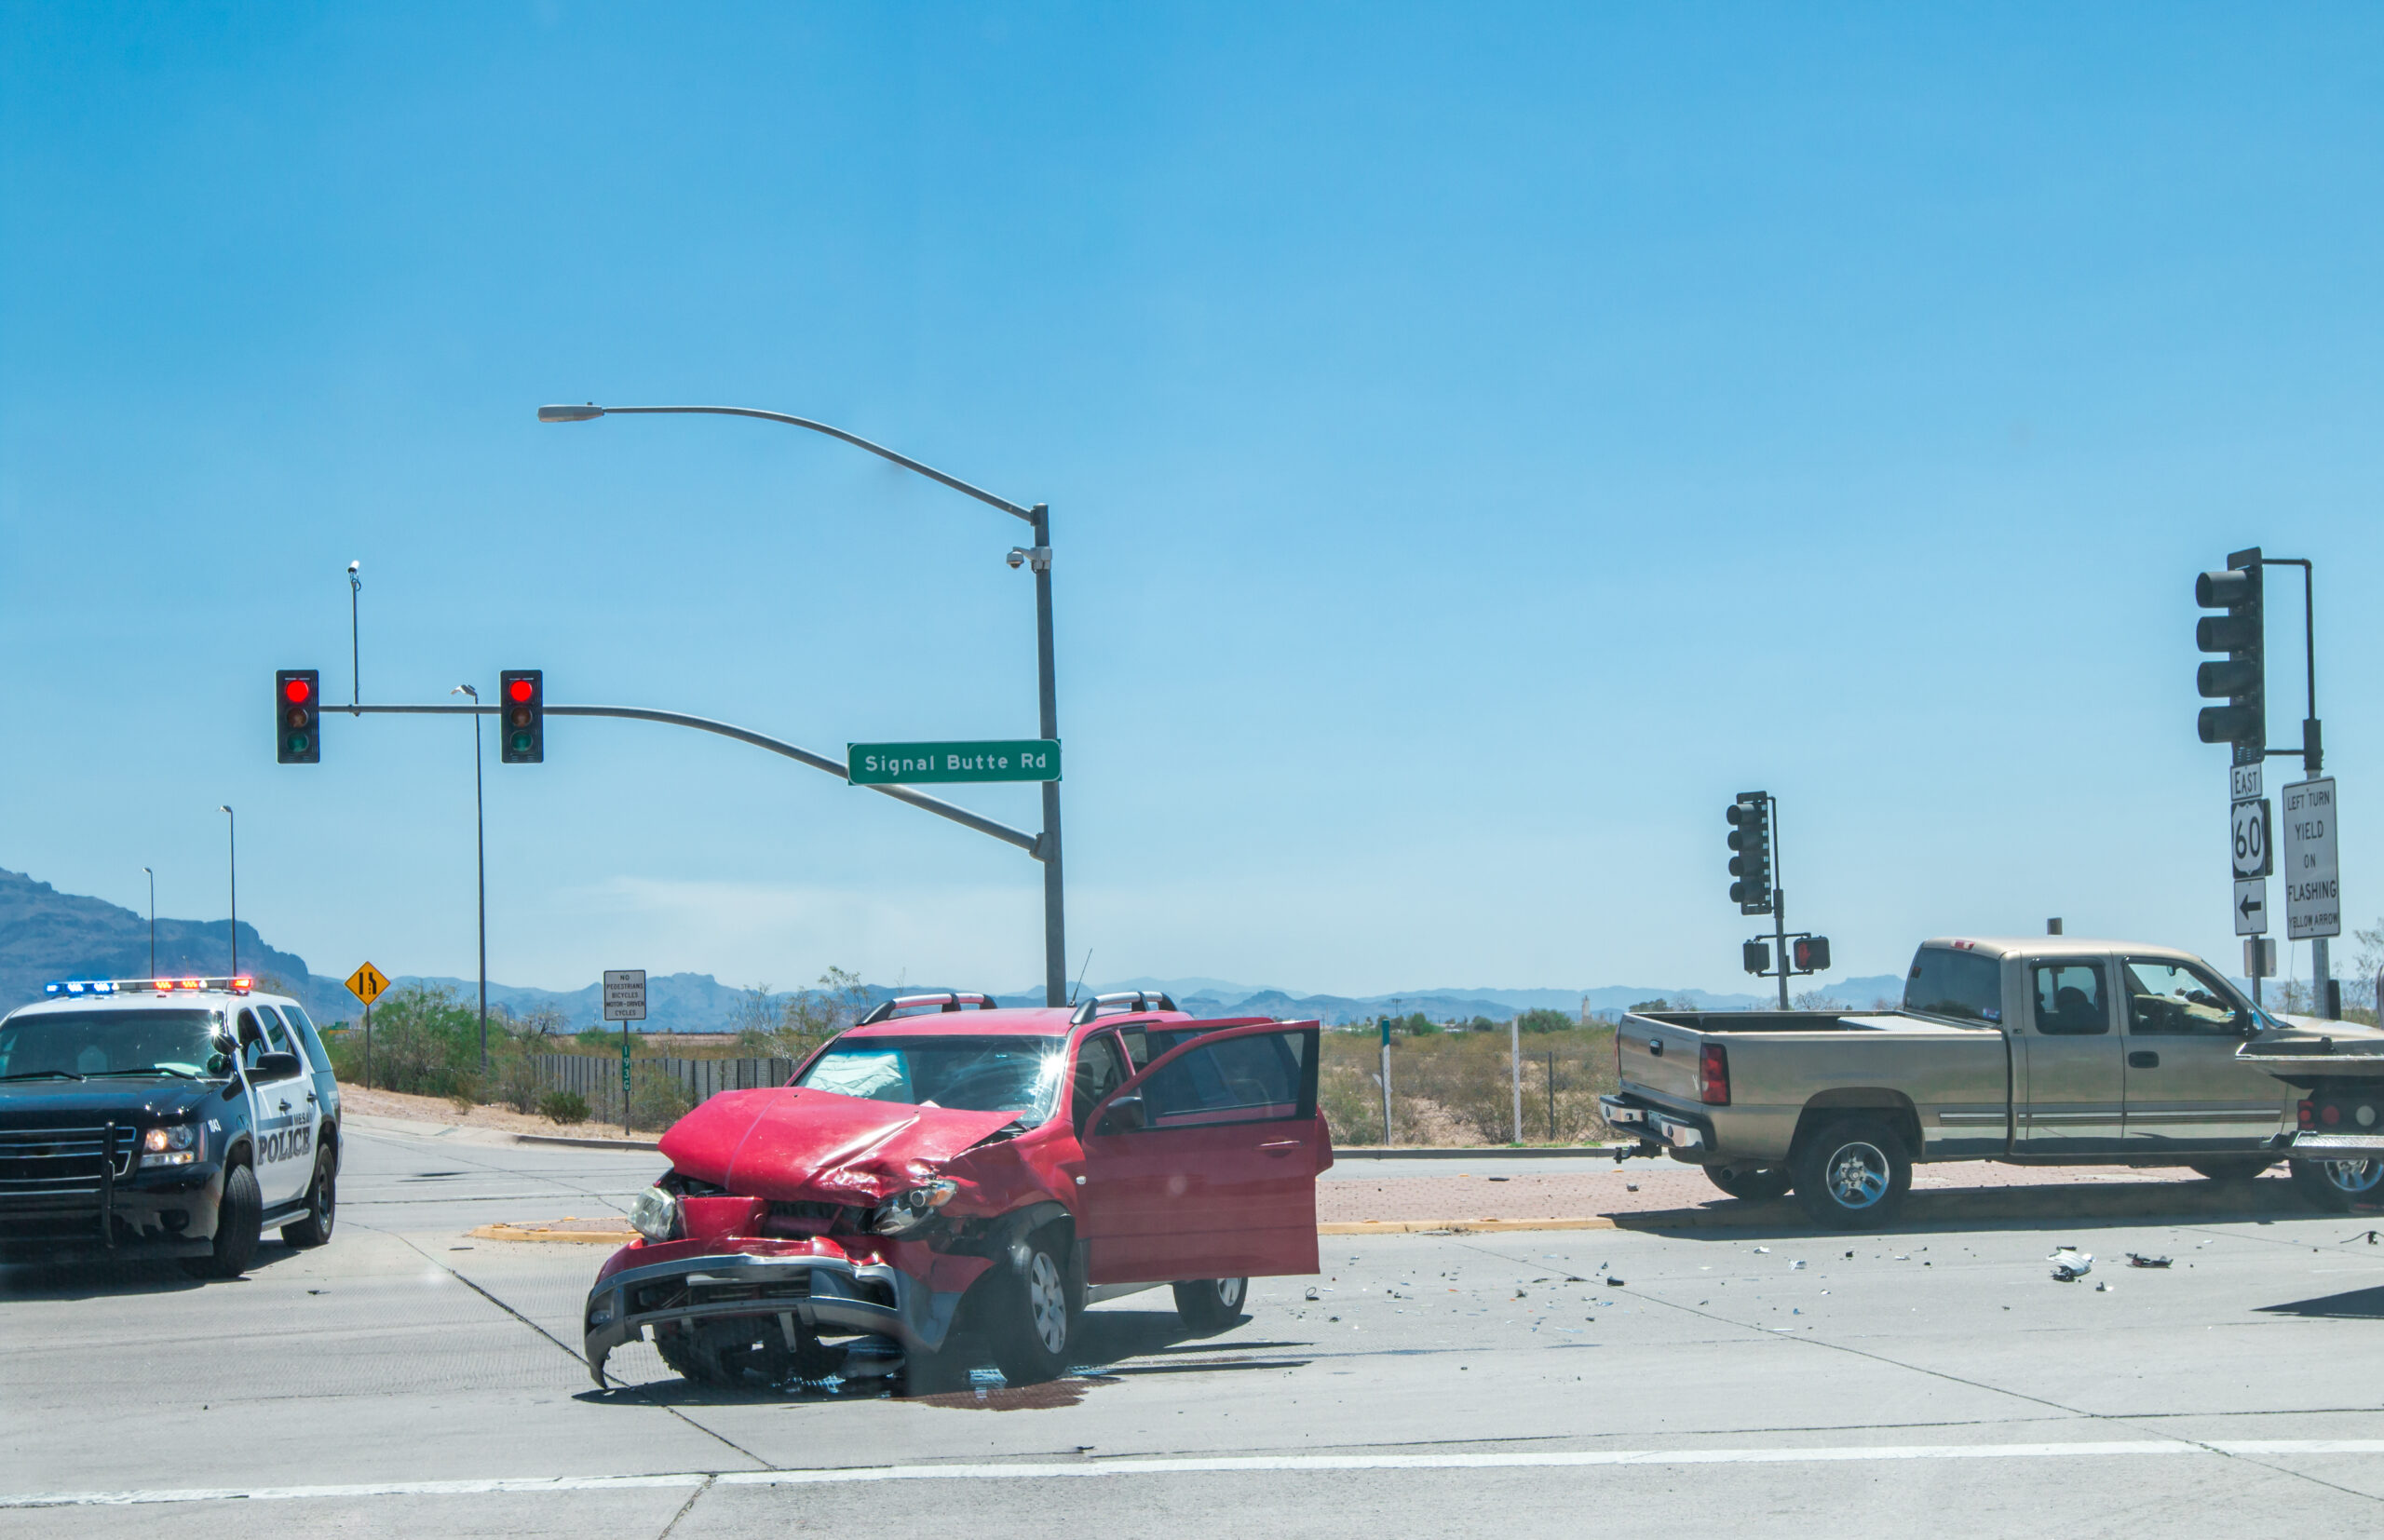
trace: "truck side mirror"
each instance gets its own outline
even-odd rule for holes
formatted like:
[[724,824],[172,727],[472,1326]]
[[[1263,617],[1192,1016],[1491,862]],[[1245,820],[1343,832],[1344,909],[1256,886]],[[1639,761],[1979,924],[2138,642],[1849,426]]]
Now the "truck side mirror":
[[1145,1102],[1140,1095],[1130,1095],[1110,1102],[1103,1114],[1094,1131],[1097,1135],[1143,1130],[1146,1126]]

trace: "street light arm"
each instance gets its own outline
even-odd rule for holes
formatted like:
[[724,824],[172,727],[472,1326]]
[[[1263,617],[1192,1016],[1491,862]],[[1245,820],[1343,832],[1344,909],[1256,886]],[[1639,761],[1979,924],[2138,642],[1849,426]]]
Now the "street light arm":
[[661,406],[598,407],[592,406],[548,406],[539,408],[540,422],[583,421],[604,414],[716,414],[743,416],[785,424],[811,430],[858,447],[1033,524],[1036,521],[1033,511],[889,449],[828,424],[769,411],[722,406]]

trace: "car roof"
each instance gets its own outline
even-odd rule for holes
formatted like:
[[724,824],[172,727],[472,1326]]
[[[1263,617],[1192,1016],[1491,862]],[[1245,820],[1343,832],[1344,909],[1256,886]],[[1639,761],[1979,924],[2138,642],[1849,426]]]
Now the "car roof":
[[[849,1029],[843,1038],[938,1035],[1065,1035],[1076,1024],[1072,1006],[948,1010],[927,1010]],[[1194,1020],[1188,1013],[1154,1011],[1103,1015],[1088,1025],[1167,1024]]]
[[104,994],[59,995],[31,1002],[5,1014],[8,1018],[70,1011],[74,1012],[198,1007],[224,1010],[252,1003],[296,1006],[300,1003],[290,997],[265,992],[214,990],[176,990],[169,993],[145,991],[118,991]]
[[2054,936],[2031,936],[2027,937],[1933,938],[1922,943],[1925,948],[1973,951],[2000,958],[2018,956],[2045,957],[2124,955],[2207,963],[2195,954],[2171,946],[2086,937]]

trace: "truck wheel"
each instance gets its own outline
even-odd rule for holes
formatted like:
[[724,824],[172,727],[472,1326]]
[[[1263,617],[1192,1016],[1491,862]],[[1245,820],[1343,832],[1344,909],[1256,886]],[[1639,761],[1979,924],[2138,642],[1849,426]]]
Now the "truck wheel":
[[1067,1269],[1054,1231],[1048,1228],[1029,1236],[1016,1247],[1005,1272],[991,1278],[982,1321],[994,1361],[1010,1385],[1047,1382],[1065,1372],[1073,1324]]
[[1849,1117],[1832,1122],[1811,1135],[1794,1161],[1795,1198],[1814,1223],[1833,1228],[1875,1228],[1891,1221],[1909,1187],[1912,1168],[1902,1140],[1884,1123],[1867,1117]]
[[1789,1168],[1777,1166],[1707,1166],[1702,1169],[1714,1185],[1730,1196],[1749,1201],[1766,1201],[1778,1198],[1789,1193],[1793,1179]]
[[2326,1212],[2348,1212],[2357,1204],[2376,1202],[2384,1195],[2384,1161],[2339,1161],[2294,1159],[2290,1163],[2291,1180],[2310,1206]]
[[1199,1332],[1218,1331],[1234,1324],[1240,1318],[1247,1292],[1247,1278],[1177,1281],[1172,1286],[1178,1314],[1185,1325]]
[[318,1155],[313,1182],[308,1191],[306,1212],[300,1221],[282,1226],[280,1233],[283,1241],[293,1248],[305,1249],[321,1246],[331,1238],[336,1216],[335,1174],[329,1151],[325,1151]]
[[2269,1169],[2272,1161],[2252,1158],[2235,1160],[2218,1160],[2190,1163],[2188,1169],[2213,1182],[2224,1184],[2242,1183],[2253,1181]]
[[179,1259],[184,1270],[195,1277],[225,1279],[240,1277],[250,1266],[260,1241],[263,1207],[260,1187],[250,1165],[235,1165],[226,1171],[210,1255]]

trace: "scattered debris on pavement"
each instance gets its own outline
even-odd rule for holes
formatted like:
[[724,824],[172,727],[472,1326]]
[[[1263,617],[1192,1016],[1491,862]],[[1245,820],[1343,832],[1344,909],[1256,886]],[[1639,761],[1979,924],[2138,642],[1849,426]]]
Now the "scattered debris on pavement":
[[2166,1269],[2173,1265],[2173,1259],[2167,1256],[2152,1257],[2133,1252],[2128,1252],[2127,1259],[2130,1266],[2139,1268],[2148,1268]]
[[2050,1255],[2047,1260],[2053,1263],[2052,1276],[2054,1281],[2066,1283],[2077,1281],[2092,1271],[2093,1254],[2065,1246]]

